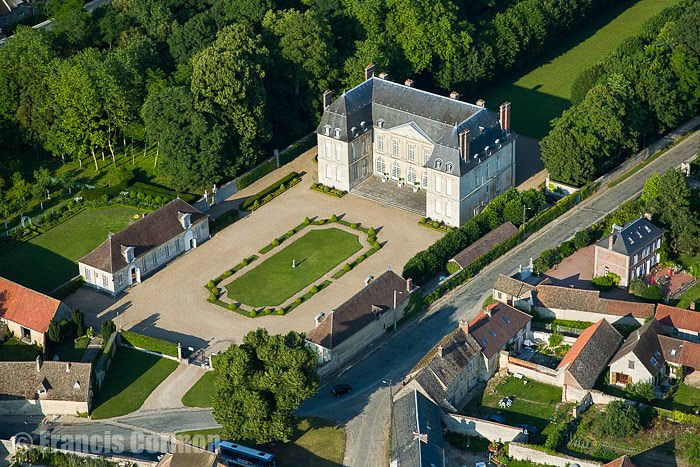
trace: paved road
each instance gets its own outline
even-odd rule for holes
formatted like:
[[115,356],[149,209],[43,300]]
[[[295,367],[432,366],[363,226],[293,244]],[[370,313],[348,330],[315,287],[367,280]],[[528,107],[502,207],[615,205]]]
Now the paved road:
[[475,315],[499,274],[511,274],[542,251],[556,246],[570,237],[577,231],[594,223],[625,201],[640,193],[647,178],[654,172],[660,172],[679,165],[697,152],[700,139],[698,131],[630,178],[586,201],[488,267],[462,288],[455,290],[416,321],[406,325],[380,345],[373,347],[368,354],[331,380],[328,385],[344,382],[352,383],[354,390],[349,397],[334,399],[328,393],[327,386],[316,396],[303,404],[299,411],[300,415],[313,415],[329,418],[346,426],[348,436],[344,464],[354,466],[380,466],[386,464],[386,444],[388,437],[389,391],[383,380],[401,381],[410,369],[448,332],[455,328],[460,319],[470,319]]

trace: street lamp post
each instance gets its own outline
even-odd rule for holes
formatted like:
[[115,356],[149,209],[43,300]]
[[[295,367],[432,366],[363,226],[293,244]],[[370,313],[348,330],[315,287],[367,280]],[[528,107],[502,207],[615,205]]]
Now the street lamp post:
[[526,211],[527,210],[532,210],[532,208],[526,207],[524,204],[523,207],[523,219],[522,223],[523,227],[525,225]]

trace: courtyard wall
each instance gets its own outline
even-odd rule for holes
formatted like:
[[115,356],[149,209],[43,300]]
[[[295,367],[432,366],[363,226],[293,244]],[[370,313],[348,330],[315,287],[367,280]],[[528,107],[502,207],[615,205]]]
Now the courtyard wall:
[[490,441],[509,442],[518,441],[527,441],[527,436],[522,428],[521,428],[473,417],[456,414],[444,414],[443,420],[448,431],[455,432],[472,436],[479,436],[487,439]]
[[546,465],[552,465],[560,467],[567,467],[573,465],[578,465],[581,467],[599,467],[603,465],[602,463],[593,461],[584,460],[573,457],[562,455],[555,455],[531,448],[526,445],[516,442],[511,442],[508,451],[510,457],[517,460],[526,460]]

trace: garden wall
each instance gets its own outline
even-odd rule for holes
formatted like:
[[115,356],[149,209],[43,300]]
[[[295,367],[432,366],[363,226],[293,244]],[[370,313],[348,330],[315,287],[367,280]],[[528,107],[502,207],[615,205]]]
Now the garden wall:
[[505,370],[512,374],[519,373],[529,379],[542,383],[555,386],[561,386],[563,382],[563,373],[561,377],[557,371],[540,365],[513,357],[506,351],[501,351],[499,357],[499,364],[500,368]]
[[0,414],[15,415],[76,415],[76,413],[86,413],[90,410],[88,402],[63,401],[53,400],[2,400],[0,403]]
[[597,390],[589,389],[591,390],[579,389],[568,385],[564,386],[562,395],[563,401],[574,401],[579,402],[584,400],[589,393],[593,404],[597,404],[606,405],[615,400],[624,400],[626,399],[606,394]]
[[559,467],[567,467],[573,465],[577,465],[581,467],[599,467],[603,465],[602,463],[580,459],[563,455],[555,455],[531,448],[523,444],[515,442],[511,442],[509,446],[508,456],[516,460],[527,460],[541,464],[558,466]]
[[455,414],[444,414],[443,420],[448,431],[455,432],[472,436],[479,436],[492,441],[509,442],[522,440],[525,441],[527,436],[522,428],[516,427],[495,422],[467,416]]
[[[69,455],[87,458],[103,460],[121,465],[125,465],[143,467],[155,467],[158,462],[121,456],[102,454],[94,454],[51,447],[51,452],[57,452]],[[14,455],[16,451],[27,448],[22,442],[26,440],[15,440],[14,435],[9,441],[1,440],[0,441],[10,455]],[[80,440],[76,439],[76,447],[80,446]],[[87,444],[89,441],[86,436],[85,441]],[[40,449],[40,446],[31,446]]]

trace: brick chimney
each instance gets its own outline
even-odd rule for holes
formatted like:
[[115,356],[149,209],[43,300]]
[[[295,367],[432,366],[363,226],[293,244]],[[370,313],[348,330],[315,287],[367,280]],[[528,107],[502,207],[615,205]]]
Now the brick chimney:
[[476,101],[476,105],[483,108],[485,107],[485,100],[481,98]]
[[415,81],[409,78],[405,80],[404,84],[408,87],[413,87]]
[[441,359],[442,357],[443,359],[443,346],[441,345],[440,344],[437,348],[437,353]]
[[509,132],[510,130],[511,103],[506,101],[500,105],[499,112],[499,120],[502,130]]
[[469,161],[470,154],[469,152],[470,134],[469,130],[465,128],[459,134],[459,144],[460,154],[462,158],[465,162]]
[[406,281],[406,289],[409,293],[413,288],[412,280],[411,278],[407,278]]
[[381,79],[386,80],[388,76],[388,73],[386,72],[380,72],[378,76]]
[[644,218],[645,218],[650,221],[652,220],[652,216],[650,212],[645,212],[644,214]]
[[468,320],[460,320],[459,323],[459,327],[465,334],[469,334],[469,324]]
[[374,75],[375,69],[375,65],[371,63],[366,66],[364,70],[365,80],[367,80],[373,77]]
[[328,110],[331,104],[332,100],[332,91],[328,89],[324,91],[323,96],[323,110]]
[[66,372],[69,373],[71,369],[71,362],[66,362]]
[[452,99],[458,100],[460,98],[460,94],[456,91],[452,91],[449,96]]

